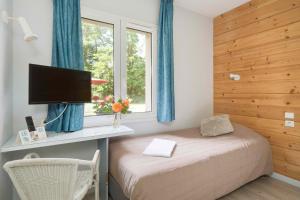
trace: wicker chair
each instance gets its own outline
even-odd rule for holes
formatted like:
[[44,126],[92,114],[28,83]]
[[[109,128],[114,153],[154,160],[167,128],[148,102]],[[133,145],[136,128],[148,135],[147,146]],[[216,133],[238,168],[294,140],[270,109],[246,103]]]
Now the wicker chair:
[[98,171],[99,163],[99,150],[97,150],[92,161],[74,159],[56,158],[40,158],[36,153],[29,154],[24,157],[24,159],[12,161],[5,163],[4,168],[9,175],[21,199],[22,200],[82,200],[90,188],[95,187],[95,200],[99,200],[99,175]]

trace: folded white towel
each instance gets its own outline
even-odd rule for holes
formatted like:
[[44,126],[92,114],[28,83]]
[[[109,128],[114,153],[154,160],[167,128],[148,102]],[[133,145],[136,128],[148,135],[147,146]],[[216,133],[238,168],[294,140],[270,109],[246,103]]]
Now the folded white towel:
[[171,157],[171,155],[173,151],[176,144],[176,142],[174,141],[169,140],[161,139],[154,138],[151,143],[147,146],[143,153],[145,155],[153,156],[166,157]]

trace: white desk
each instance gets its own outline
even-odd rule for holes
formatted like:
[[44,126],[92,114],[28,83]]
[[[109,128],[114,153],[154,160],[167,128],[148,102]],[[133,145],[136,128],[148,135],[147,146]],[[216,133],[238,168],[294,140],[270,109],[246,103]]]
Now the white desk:
[[24,145],[16,143],[16,135],[12,136],[1,148],[2,153],[12,152],[37,148],[48,147],[52,146],[85,141],[97,140],[97,146],[101,153],[99,170],[100,176],[100,194],[101,200],[108,200],[108,152],[109,138],[128,135],[134,134],[134,130],[129,128],[125,126],[121,126],[116,129],[110,126],[103,126],[105,127],[87,128],[80,131],[69,133],[55,133],[51,132],[47,133],[47,138],[43,140],[33,142],[29,144],[24,144]]

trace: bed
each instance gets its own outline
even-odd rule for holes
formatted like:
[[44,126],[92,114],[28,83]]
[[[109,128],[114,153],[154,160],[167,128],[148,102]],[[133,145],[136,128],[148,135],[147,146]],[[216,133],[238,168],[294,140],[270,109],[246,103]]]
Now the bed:
[[[177,131],[139,137],[119,139],[111,142],[110,147],[110,181],[109,188],[110,194],[113,200],[210,200],[216,199],[225,195],[245,184],[263,175],[269,175],[272,171],[272,162],[270,145],[267,140],[252,130],[241,125],[237,124],[233,124],[235,130],[233,133],[216,137],[201,137],[198,128]],[[141,155],[143,151],[153,138],[157,138],[168,139],[176,141],[177,145],[171,158],[153,157]]]

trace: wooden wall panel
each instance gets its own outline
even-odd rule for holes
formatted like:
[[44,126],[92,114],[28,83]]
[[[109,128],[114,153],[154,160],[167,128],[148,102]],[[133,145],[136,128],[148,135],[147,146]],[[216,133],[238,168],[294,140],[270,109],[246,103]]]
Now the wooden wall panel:
[[288,25],[284,26],[270,30],[256,34],[241,38],[236,38],[230,41],[214,46],[214,55],[218,56],[226,53],[229,52],[241,50],[257,46],[262,46],[265,44],[272,43],[283,40],[289,40],[300,36],[300,22],[299,22]]
[[[300,180],[300,0],[252,0],[252,1],[219,16],[214,19],[214,110],[216,114],[223,113],[230,114],[232,120],[245,125],[255,130],[268,139],[272,147],[274,168],[277,172],[295,179]],[[284,127],[284,112],[295,112],[295,128],[288,128]],[[237,73],[241,75],[241,81],[233,81],[229,79],[229,73]]]
[[296,55],[299,55],[300,51],[300,48],[299,50],[287,52],[284,52],[277,54],[267,56],[259,57],[247,58],[247,56],[245,56],[241,59],[233,59],[227,63],[223,63],[219,64],[215,63],[216,72],[221,73],[219,72],[232,71],[236,71],[249,70],[265,68],[271,68],[284,66],[291,65],[299,65],[300,63],[300,58]]
[[220,94],[216,93],[215,96],[215,100],[214,98],[215,103],[223,104],[224,103],[236,103],[240,104],[257,105],[281,106],[286,107],[287,110],[290,107],[300,107],[300,103],[299,98],[300,100],[300,94],[248,94],[232,94],[228,93],[224,94]]
[[287,52],[295,51],[300,49],[300,37],[297,38],[292,40],[285,40],[256,47],[252,48],[244,49],[243,51],[227,52],[223,55],[221,55],[215,56],[214,62],[217,64],[233,62],[235,62],[238,60],[250,59],[254,59],[258,57],[270,56],[276,54],[289,53]]
[[[258,0],[253,0],[248,3],[246,3],[236,8],[231,11],[224,13],[214,19],[214,25],[219,25],[242,16],[246,14],[250,13],[254,11],[258,8],[265,6],[272,3],[272,1]],[[277,0],[272,0],[275,1]]]
[[214,39],[215,44],[220,44],[229,41],[234,37],[236,38],[240,38],[259,33],[265,31],[273,29],[277,27],[280,27],[285,25],[294,23],[300,20],[299,11],[300,13],[300,7],[295,8],[290,11],[289,10],[278,15],[273,16],[260,21],[258,22],[260,23],[254,23],[250,24],[242,29],[237,29],[234,31],[225,32],[225,33],[215,36]]
[[252,94],[288,94],[286,93],[293,94],[300,94],[300,79],[295,81],[285,80],[273,81],[275,80],[269,81],[244,82],[240,81],[241,82],[226,82],[228,83],[222,82],[214,82],[214,87],[215,93],[231,93]]
[[218,112],[231,114],[236,115],[241,115],[245,116],[262,118],[269,119],[284,120],[284,113],[287,111],[296,113],[295,114],[295,121],[300,122],[300,107],[290,107],[286,108],[285,106],[262,105],[245,104],[231,103],[221,103],[221,104],[216,102],[214,105],[215,108]]
[[[214,31],[214,35],[217,35],[240,28],[241,27],[252,23],[256,23],[264,19],[281,13],[294,8],[299,7],[300,1],[298,0],[283,0],[273,1],[271,0],[272,3],[266,4],[253,10],[254,11],[249,13],[228,21],[220,24],[216,23],[215,22]],[[265,0],[266,3],[269,0]]]
[[231,114],[230,116],[232,120],[238,123],[246,125],[246,126],[255,130],[259,132],[262,131],[266,132],[268,131],[279,134],[282,136],[288,135],[300,137],[300,123],[296,122],[295,124],[295,128],[288,128],[284,127],[284,121],[280,120],[268,119],[255,117],[251,117],[238,115],[233,115]]
[[[241,81],[254,81],[275,80],[297,80],[300,76],[300,63],[299,65],[295,65],[287,66],[283,65],[282,67],[278,67],[270,68],[270,67],[258,69],[239,71],[238,73],[243,77]],[[215,76],[215,81],[222,82],[220,81],[226,82],[230,81],[228,79],[230,72],[218,73],[216,71]],[[238,71],[236,70],[231,70],[236,72]]]

